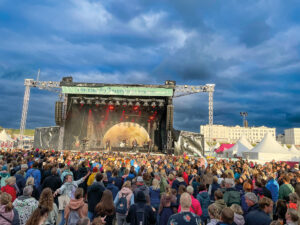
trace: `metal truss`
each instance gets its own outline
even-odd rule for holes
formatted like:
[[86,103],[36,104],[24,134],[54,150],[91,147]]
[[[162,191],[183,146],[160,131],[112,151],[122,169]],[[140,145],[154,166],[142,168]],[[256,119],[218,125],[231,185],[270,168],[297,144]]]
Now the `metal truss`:
[[27,117],[28,108],[30,96],[30,88],[33,87],[43,90],[45,90],[52,91],[57,93],[61,93],[60,82],[48,81],[36,81],[32,79],[25,79],[24,86],[25,84],[25,90],[23,102],[22,115],[21,119],[20,132],[20,138],[19,136],[20,142],[20,147],[23,147],[23,141],[24,131],[26,127],[26,123]]

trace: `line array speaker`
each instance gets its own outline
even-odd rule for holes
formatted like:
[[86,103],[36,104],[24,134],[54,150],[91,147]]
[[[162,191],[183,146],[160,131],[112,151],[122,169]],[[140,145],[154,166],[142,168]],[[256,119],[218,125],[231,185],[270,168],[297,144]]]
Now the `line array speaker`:
[[173,130],[173,118],[174,106],[172,105],[167,105],[167,109],[166,122],[166,129],[169,130]]
[[55,104],[55,119],[56,125],[61,126],[63,121],[63,102],[61,102],[57,101]]

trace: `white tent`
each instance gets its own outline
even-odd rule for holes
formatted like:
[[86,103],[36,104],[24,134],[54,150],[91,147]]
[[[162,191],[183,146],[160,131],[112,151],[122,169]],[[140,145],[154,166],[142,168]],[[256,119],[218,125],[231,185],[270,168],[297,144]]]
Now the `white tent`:
[[261,142],[254,147],[251,151],[245,152],[243,153],[243,157],[255,160],[262,160],[269,161],[273,160],[282,161],[290,161],[292,156],[292,154],[282,147],[275,139],[270,133],[266,133],[265,137],[263,138]]
[[9,136],[11,135],[8,135],[4,129],[3,129],[0,134],[0,142],[7,142],[5,143],[10,142],[14,142],[14,140]]
[[253,148],[253,147],[244,136],[241,136],[240,138],[234,146],[227,150],[226,150],[225,154],[229,153],[228,154],[229,157],[233,157],[234,155],[238,155],[236,156],[241,157],[243,152],[247,152],[251,149]]
[[213,150],[218,149],[220,146],[221,145],[217,142],[213,147]]
[[290,149],[288,151],[291,153],[300,155],[300,151],[294,146],[296,145],[292,145]]
[[205,144],[204,148],[205,152],[210,152],[210,146],[206,143],[208,142],[204,142],[204,146]]

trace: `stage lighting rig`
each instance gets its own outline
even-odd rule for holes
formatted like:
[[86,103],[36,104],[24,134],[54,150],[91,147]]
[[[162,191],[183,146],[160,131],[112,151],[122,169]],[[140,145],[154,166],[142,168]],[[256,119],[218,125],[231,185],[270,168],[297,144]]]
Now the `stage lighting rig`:
[[80,102],[81,105],[85,104],[85,102],[82,98]]

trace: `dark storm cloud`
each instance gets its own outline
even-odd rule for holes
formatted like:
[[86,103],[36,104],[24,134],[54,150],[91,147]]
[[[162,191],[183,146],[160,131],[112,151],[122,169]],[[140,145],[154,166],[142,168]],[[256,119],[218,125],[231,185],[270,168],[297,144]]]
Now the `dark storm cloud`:
[[[280,132],[285,128],[299,125],[300,46],[300,6],[296,0],[287,2],[278,0],[236,1],[196,1],[166,0],[153,2],[148,0],[125,2],[112,0],[102,2],[94,0],[40,1],[30,0],[17,2],[6,0],[0,0],[0,108],[1,112],[0,125],[7,127],[18,127],[21,115],[25,78],[35,78],[39,67],[41,71],[41,79],[59,81],[64,76],[73,76],[75,81],[111,83],[147,83],[162,84],[166,79],[176,80],[178,84],[198,85],[208,83],[216,83],[216,90],[214,96],[214,122],[227,125],[241,124],[240,111],[248,111],[250,125],[277,127]],[[175,128],[195,131],[199,131],[199,125],[208,123],[208,96],[204,93],[198,94],[175,99]],[[57,98],[55,94],[39,90],[32,90],[27,123],[29,127],[54,125],[54,103]]]

